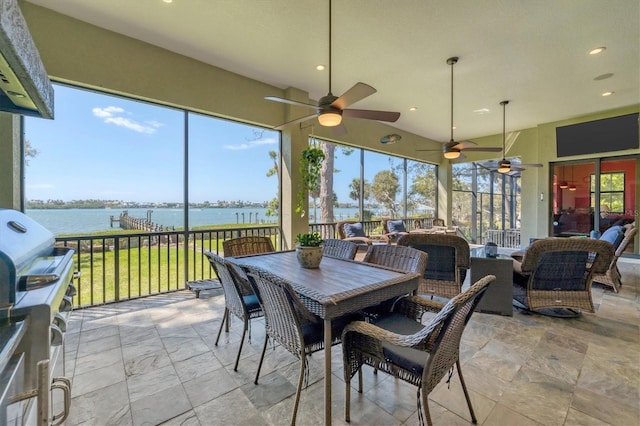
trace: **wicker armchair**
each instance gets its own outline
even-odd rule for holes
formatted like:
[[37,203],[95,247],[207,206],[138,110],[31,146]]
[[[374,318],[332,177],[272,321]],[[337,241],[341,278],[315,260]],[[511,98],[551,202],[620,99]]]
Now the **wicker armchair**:
[[[463,293],[459,294],[445,304],[415,296],[401,299],[396,303],[392,314],[373,324],[359,321],[349,324],[343,331],[342,340],[345,387],[345,421],[350,422],[350,405],[351,379],[357,372],[359,380],[358,392],[362,393],[362,366],[367,365],[396,377],[418,387],[417,401],[420,419],[422,425],[422,407],[428,425],[432,424],[428,406],[428,395],[455,364],[471,415],[472,422],[477,423],[471,402],[462,374],[459,357],[461,337],[465,327],[489,284],[495,280],[495,276],[489,275],[480,280]],[[420,322],[422,314],[427,311],[438,312],[426,326]]]
[[617,266],[617,261],[624,252],[628,246],[633,240],[637,232],[637,228],[630,226],[626,229],[622,242],[618,246],[615,251],[613,259],[610,264],[609,267],[605,273],[597,273],[593,275],[593,282],[611,287],[615,292],[619,292],[619,287],[622,285],[620,272]]
[[325,239],[323,245],[323,256],[335,258],[352,260],[354,259],[358,249],[358,245],[353,242],[345,240],[335,239]]
[[242,277],[229,268],[228,263],[221,257],[211,252],[205,251],[204,253],[207,257],[212,267],[219,279],[222,286],[225,298],[225,310],[216,339],[215,344],[217,347],[223,327],[226,325],[225,332],[229,332],[230,313],[234,315],[243,321],[243,331],[233,371],[237,371],[245,336],[249,327],[249,321],[254,318],[262,317],[263,313],[262,309],[256,296],[248,285],[248,283],[241,283]]
[[353,221],[340,221],[336,223],[336,233],[338,238],[344,240],[351,241],[357,244],[371,245],[375,241],[389,244],[388,236],[380,235],[369,235],[364,231],[364,227],[361,222]]
[[[258,367],[254,383],[257,385],[269,338],[271,338],[301,361],[299,378],[292,416],[291,425],[295,424],[303,381],[305,377],[305,372],[308,367],[306,356],[324,349],[324,321],[309,311],[304,305],[287,281],[259,268],[247,267],[246,272],[260,297],[265,316],[265,329],[267,334]],[[332,320],[333,344],[338,344],[343,330],[346,324],[361,317],[357,315],[350,315]]]
[[382,219],[381,222],[383,235],[387,237],[390,242],[395,242],[403,235],[408,235],[404,222],[400,219]]
[[470,264],[470,248],[468,242],[463,238],[454,235],[423,233],[413,233],[399,238],[397,245],[412,247],[425,252],[429,254],[429,260],[418,290],[418,294],[427,294],[450,298],[460,293]]
[[[594,274],[605,274],[614,256],[613,246],[608,241],[584,238],[558,238],[536,240],[526,249],[520,268],[526,280],[526,284],[514,278],[514,306],[553,316],[576,316],[582,311],[595,312],[592,298],[591,287]],[[569,309],[569,315],[561,311]]]
[[233,239],[223,241],[223,251],[225,257],[233,257],[273,252],[275,251],[271,238],[264,236],[244,236]]

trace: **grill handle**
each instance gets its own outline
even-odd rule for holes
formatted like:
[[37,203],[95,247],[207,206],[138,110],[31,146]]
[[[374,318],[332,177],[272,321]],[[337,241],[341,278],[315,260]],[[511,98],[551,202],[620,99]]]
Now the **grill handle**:
[[60,413],[53,415],[52,419],[51,426],[57,426],[62,424],[66,420],[68,416],[70,411],[71,397],[71,382],[68,378],[64,377],[57,377],[52,380],[51,390],[60,389],[63,391],[64,401],[64,405],[62,410]]

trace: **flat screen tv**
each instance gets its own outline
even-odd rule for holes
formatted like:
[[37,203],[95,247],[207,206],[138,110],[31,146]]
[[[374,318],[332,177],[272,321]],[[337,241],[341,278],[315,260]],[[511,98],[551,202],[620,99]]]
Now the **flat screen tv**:
[[632,149],[638,149],[640,145],[639,126],[639,113],[634,113],[626,115],[565,126],[556,128],[557,156],[561,157],[605,152]]

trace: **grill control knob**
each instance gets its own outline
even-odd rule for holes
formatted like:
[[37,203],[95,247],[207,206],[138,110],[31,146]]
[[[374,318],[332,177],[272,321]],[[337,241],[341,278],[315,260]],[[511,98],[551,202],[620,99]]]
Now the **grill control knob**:
[[75,287],[73,283],[70,283],[66,291],[65,295],[71,297],[75,296],[77,293],[76,287]]
[[51,332],[51,346],[59,346],[63,344],[64,339],[64,335],[60,328],[54,324],[51,324],[50,328]]
[[59,328],[62,332],[66,332],[67,331],[67,327],[66,320],[60,313],[56,313],[53,320],[53,324]]
[[68,312],[72,311],[73,307],[72,297],[65,295],[60,305],[59,310],[63,312]]

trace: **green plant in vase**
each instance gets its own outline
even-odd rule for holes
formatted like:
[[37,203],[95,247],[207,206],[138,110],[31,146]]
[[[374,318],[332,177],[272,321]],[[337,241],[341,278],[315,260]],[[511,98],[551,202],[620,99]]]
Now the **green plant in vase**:
[[320,184],[320,174],[322,163],[325,158],[324,152],[315,145],[311,145],[303,150],[301,154],[300,164],[301,182],[301,187],[297,194],[298,198],[295,212],[304,217],[306,213],[304,209],[305,197],[308,197],[308,193],[317,189]]
[[299,264],[304,268],[313,269],[318,268],[322,259],[323,251],[323,247],[322,245],[324,241],[321,237],[319,233],[316,232],[312,233],[297,234],[296,238],[296,254]]

